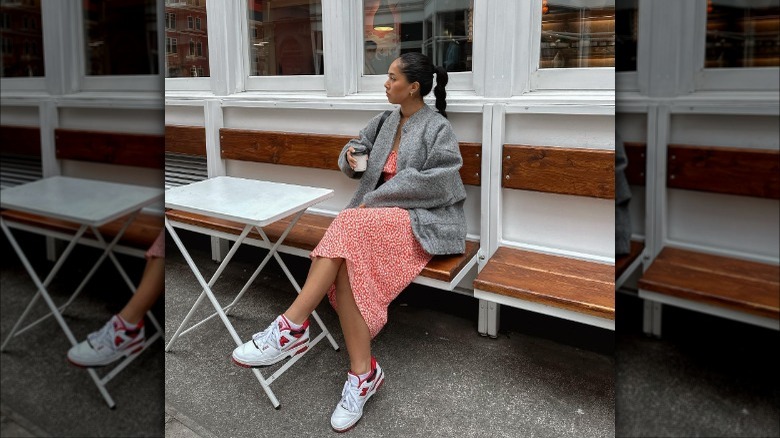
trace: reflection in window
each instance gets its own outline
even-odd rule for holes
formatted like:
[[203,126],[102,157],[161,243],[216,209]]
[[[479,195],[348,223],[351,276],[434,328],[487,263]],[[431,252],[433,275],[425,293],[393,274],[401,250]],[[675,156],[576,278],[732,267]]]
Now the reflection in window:
[[403,53],[410,52],[421,52],[430,56],[435,65],[442,66],[449,72],[472,71],[473,11],[473,0],[432,0],[425,2],[417,0],[364,0],[364,75],[385,75],[392,61]]
[[322,6],[320,0],[292,0],[283,2],[264,0],[248,0],[249,55],[251,76],[298,75],[323,75]]
[[540,68],[615,67],[615,0],[543,0]]
[[154,0],[127,0],[120,2],[105,0],[84,0],[83,5],[85,40],[85,75],[153,75],[158,73],[157,24],[157,12]]
[[617,0],[616,5],[616,71],[637,71],[637,65],[638,18],[638,0]]
[[707,5],[707,30],[705,68],[752,67],[780,67],[780,0],[708,0]]
[[[206,1],[185,0],[165,0],[165,7],[166,17],[170,17],[166,22],[166,55],[165,59],[166,65],[165,71],[168,78],[187,77],[210,77],[209,69],[207,23]],[[176,47],[179,40],[184,45],[180,53]],[[180,17],[177,22],[176,16]]]
[[0,62],[0,77],[29,77],[44,76],[43,39],[41,27],[36,24],[41,22],[41,11],[40,0],[22,2],[18,1],[11,2],[3,0],[0,4],[0,45],[2,58]]

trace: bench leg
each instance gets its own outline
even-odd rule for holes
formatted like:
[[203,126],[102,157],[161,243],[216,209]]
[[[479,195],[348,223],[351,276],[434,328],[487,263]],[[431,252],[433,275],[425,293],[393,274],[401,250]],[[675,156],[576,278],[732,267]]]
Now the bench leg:
[[[488,336],[495,339],[497,336],[498,328],[500,324],[500,304],[490,301],[484,300],[480,300],[480,317],[485,313],[485,325],[484,323],[485,333],[480,330],[480,334]],[[482,329],[482,324],[480,321],[479,325]]]
[[482,336],[487,336],[487,322],[488,318],[487,301],[480,299],[478,307],[478,333]]
[[662,304],[651,300],[644,300],[643,317],[643,331],[646,335],[661,338],[661,333],[662,309]]

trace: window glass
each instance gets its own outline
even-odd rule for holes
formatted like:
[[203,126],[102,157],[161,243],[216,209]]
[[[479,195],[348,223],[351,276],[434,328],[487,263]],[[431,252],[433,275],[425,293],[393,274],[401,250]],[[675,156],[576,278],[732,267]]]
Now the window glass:
[[250,76],[315,75],[323,75],[322,11],[321,0],[292,0],[284,1],[258,0],[248,0],[248,15]]
[[154,0],[125,0],[120,2],[107,0],[84,0],[83,5],[85,40],[85,75],[153,75],[158,73],[157,12]]
[[617,0],[616,5],[616,61],[615,63],[616,71],[637,71],[637,51],[638,29],[638,0]]
[[539,68],[615,67],[615,0],[543,0],[540,63]]
[[169,78],[210,76],[209,69],[207,23],[206,0],[165,0],[165,7],[166,20],[165,31],[166,36],[165,77]]
[[707,5],[707,28],[705,68],[752,67],[780,67],[780,0],[708,0]]
[[431,0],[424,2],[417,0],[364,0],[364,75],[384,75],[394,59],[406,52],[421,52],[430,56],[435,65],[442,66],[449,72],[472,71],[473,25],[473,0]]
[[41,11],[40,0],[29,1],[0,1],[0,51],[2,58],[0,73],[1,77],[27,77],[44,76],[43,41],[41,26]]

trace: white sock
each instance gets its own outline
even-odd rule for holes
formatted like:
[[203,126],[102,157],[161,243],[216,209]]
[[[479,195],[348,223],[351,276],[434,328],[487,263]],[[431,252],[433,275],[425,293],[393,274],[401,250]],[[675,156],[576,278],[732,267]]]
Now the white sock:
[[122,321],[125,326],[126,329],[131,330],[135,329],[138,325],[141,322],[133,324],[129,322],[122,317],[120,316],[122,315],[117,314],[118,318]]
[[286,316],[282,315],[282,317],[286,320],[292,330],[298,330],[302,328],[302,324],[297,324],[288,319]]

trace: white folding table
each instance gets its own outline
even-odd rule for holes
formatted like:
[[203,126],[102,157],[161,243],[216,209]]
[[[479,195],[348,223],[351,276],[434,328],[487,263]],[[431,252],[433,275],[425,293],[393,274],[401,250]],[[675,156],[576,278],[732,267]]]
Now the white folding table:
[[[165,207],[242,223],[244,228],[210,280],[206,282],[175,230],[176,226],[198,232],[203,230],[188,228],[186,224],[165,218],[165,226],[203,289],[200,295],[166,346],[167,352],[179,337],[218,315],[238,347],[244,343],[227,317],[227,313],[235,306],[259,274],[271,257],[275,258],[298,293],[302,290],[276,251],[307,208],[333,196],[334,191],[329,189],[225,176],[221,176],[166,190]],[[270,248],[268,253],[232,302],[223,308],[214,296],[212,288],[241,244],[247,237],[253,228]],[[293,356],[270,377],[265,378],[257,367],[252,370],[274,407],[278,409],[281,405],[270,388],[270,384],[280,376],[306,353]],[[271,242],[262,228],[290,215],[294,218],[276,242]],[[212,304],[216,312],[184,331],[185,326],[206,296]],[[309,350],[326,336],[334,349],[339,350],[338,345],[315,311],[311,314],[323,332],[311,340]]]
[[[22,223],[0,217],[0,226],[37,287],[37,291],[1,346],[0,351],[4,351],[11,338],[20,334],[51,316],[55,318],[72,346],[78,342],[61,314],[79,294],[106,257],[110,258],[133,294],[136,288],[113,253],[113,249],[129,225],[144,207],[162,199],[163,190],[155,188],[70,177],[56,176],[2,190],[0,198],[0,208],[17,210],[75,223],[80,226],[75,234],[53,233]],[[49,285],[77,243],[89,241],[89,245],[103,249],[101,254],[75,291],[63,305],[56,306],[47,290]],[[67,246],[43,281],[38,276],[11,232],[11,228],[49,235],[68,241]],[[88,372],[109,406],[113,408],[115,404],[105,387],[107,383],[139,355],[162,334],[162,329],[152,313],[148,311],[147,316],[157,331],[147,339],[142,349],[126,358],[102,378],[98,376],[94,368],[87,368]],[[50,310],[48,314],[20,329],[22,323],[41,296]],[[126,216],[126,221],[111,242],[106,242],[98,227]],[[87,230],[91,230],[94,237],[87,239],[84,235]]]

